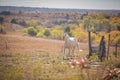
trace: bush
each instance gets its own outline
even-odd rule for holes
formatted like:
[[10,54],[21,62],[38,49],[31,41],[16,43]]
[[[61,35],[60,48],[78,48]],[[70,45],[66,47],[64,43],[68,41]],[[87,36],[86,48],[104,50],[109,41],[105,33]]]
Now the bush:
[[38,32],[37,28],[31,27],[30,27],[26,29],[27,30],[23,32],[25,32],[31,36],[36,36]]
[[99,44],[100,43],[100,39],[102,37],[98,35],[100,34],[92,33],[91,34],[91,39],[93,44]]
[[49,37],[51,34],[49,30],[47,28],[44,33],[45,36]]
[[0,34],[6,34],[6,31],[4,26],[0,25]]
[[16,19],[12,19],[11,22],[12,23],[17,24],[17,20]]
[[94,55],[90,56],[90,60],[94,62],[100,61],[98,55],[96,54],[92,54]]
[[120,43],[120,31],[112,31],[111,33],[110,31],[111,39],[111,43],[113,44]]
[[43,32],[38,32],[36,36],[39,37],[44,37],[44,36]]
[[4,20],[4,18],[2,17],[0,17],[0,24],[2,24]]
[[75,38],[80,42],[87,42],[88,40],[88,36],[87,32],[84,31],[82,27],[79,27],[74,30],[72,30],[72,33]]
[[112,57],[108,57],[110,58],[104,62],[106,68],[114,69],[115,68],[120,68],[120,60],[117,58],[113,56],[110,56]]
[[27,23],[23,20],[18,23],[19,24],[23,26],[27,26]]
[[53,29],[51,32],[51,38],[55,39],[59,39],[59,40],[63,39],[64,30],[63,32],[63,30]]
[[72,35],[70,27],[66,27],[64,32],[68,34],[69,36],[73,36]]
[[3,15],[10,15],[11,14],[10,11],[2,11],[0,14]]

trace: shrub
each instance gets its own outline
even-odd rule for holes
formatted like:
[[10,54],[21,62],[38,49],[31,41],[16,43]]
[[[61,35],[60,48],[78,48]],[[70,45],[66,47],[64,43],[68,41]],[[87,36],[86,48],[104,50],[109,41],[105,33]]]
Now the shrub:
[[6,31],[4,26],[0,25],[0,34],[6,34]]
[[27,23],[23,20],[18,23],[19,24],[23,26],[27,26]]
[[94,62],[99,61],[100,61],[98,55],[96,54],[92,54],[94,55],[90,56],[90,60]]
[[4,18],[2,17],[0,17],[0,24],[2,24],[4,20]]
[[111,39],[111,43],[113,44],[120,43],[120,31],[112,31],[111,33],[110,31]]
[[52,34],[50,32],[47,28],[44,32],[44,35],[48,37]]
[[53,29],[51,32],[51,37],[55,39],[63,39],[63,35],[64,31],[62,30]]
[[76,29],[71,31],[74,37],[80,42],[87,42],[88,41],[88,37],[87,34],[88,36],[87,32],[84,31],[82,27],[80,27],[76,28]]
[[120,68],[120,60],[117,58],[113,56],[110,56],[112,57],[108,57],[110,58],[104,62],[106,68],[114,69],[115,68]]
[[101,36],[97,35],[99,34],[91,33],[91,39],[93,44],[99,44],[100,42],[100,40]]
[[10,15],[11,14],[10,11],[2,11],[0,14],[3,15]]
[[31,36],[36,36],[38,32],[37,28],[31,27],[30,27],[26,29],[27,30],[23,32],[25,32]]
[[12,23],[17,24],[17,20],[16,19],[12,19],[11,22]]
[[38,32],[36,36],[39,37],[44,37],[44,36],[43,32]]
[[64,31],[66,34],[67,32],[69,36],[73,36],[72,35],[70,27],[66,27]]

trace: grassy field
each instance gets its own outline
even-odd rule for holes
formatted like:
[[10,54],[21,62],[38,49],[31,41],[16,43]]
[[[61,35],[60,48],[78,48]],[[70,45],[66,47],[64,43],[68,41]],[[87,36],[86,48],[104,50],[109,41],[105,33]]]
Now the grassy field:
[[[87,68],[82,69],[80,66],[76,66],[75,68],[71,68],[70,61],[71,60],[63,60],[62,56],[63,52],[62,50],[64,41],[48,39],[39,38],[26,36],[22,36],[21,34],[17,33],[16,35],[12,33],[9,33],[9,36],[8,34],[4,35],[0,35],[0,80],[100,80],[103,78],[105,65],[103,63],[99,63],[104,65],[104,66],[97,68],[99,67],[91,67],[91,65],[87,65]],[[81,50],[84,50],[81,52],[77,53],[77,51],[74,53],[78,54],[76,56],[76,58],[79,62],[82,56],[83,58],[88,52],[87,44],[83,43],[80,43],[79,45]]]
[[[63,41],[47,39],[43,39],[39,38],[22,36],[18,34],[16,35],[15,35],[9,33],[9,35],[0,35],[0,80],[47,80],[58,80],[75,79],[79,79],[80,71],[81,70],[80,67],[72,70],[69,64],[69,60],[63,60],[62,57],[63,52],[62,51],[64,41],[63,43]],[[82,56],[86,55],[87,49],[86,51],[78,53],[78,59]],[[84,46],[83,49],[85,50]],[[82,43],[81,45],[83,45]]]

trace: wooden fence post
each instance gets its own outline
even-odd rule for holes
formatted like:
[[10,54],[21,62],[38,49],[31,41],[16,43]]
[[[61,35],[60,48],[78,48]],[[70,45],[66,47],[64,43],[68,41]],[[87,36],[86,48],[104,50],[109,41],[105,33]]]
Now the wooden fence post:
[[5,41],[5,47],[7,51],[8,47],[8,44],[6,43],[8,43],[6,39]]
[[91,33],[92,32],[88,31],[88,39],[89,51],[89,57],[92,55],[91,50]]
[[115,49],[115,57],[117,57],[117,44],[116,42]]
[[107,54],[107,59],[108,61],[109,52],[110,40],[110,33],[108,36],[108,43]]

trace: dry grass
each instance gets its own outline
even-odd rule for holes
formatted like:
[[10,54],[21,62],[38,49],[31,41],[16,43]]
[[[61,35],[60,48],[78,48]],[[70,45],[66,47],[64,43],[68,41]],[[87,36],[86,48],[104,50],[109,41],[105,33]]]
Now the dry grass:
[[41,52],[56,53],[60,53],[62,44],[60,44],[64,42],[59,41],[58,40],[56,45],[56,40],[50,40],[44,39],[34,38],[22,36],[14,35],[15,36],[11,35],[2,35],[1,37],[0,35],[1,41],[1,45],[2,45],[4,46],[0,46],[0,49],[3,49],[4,48],[6,44],[5,45],[5,41],[7,41],[7,45],[9,49],[8,50],[13,53],[19,53],[28,54],[35,53],[33,54]]
[[[29,37],[18,35],[8,34],[10,35],[0,35],[0,80],[24,80],[22,79],[29,80],[46,80],[44,79],[51,80],[58,80],[58,76],[60,80],[65,80],[67,79],[72,80],[74,79],[79,80],[79,72],[80,68],[72,69],[71,69],[69,65],[69,61],[67,60],[63,60],[62,57],[62,51],[63,41],[47,39],[43,39],[31,37]],[[80,55],[84,55],[86,54],[82,54]]]
[[[0,35],[0,80],[100,80],[103,78],[104,74],[103,74],[105,66],[105,64],[112,64],[110,63],[104,62],[106,63],[100,63],[104,66],[100,67],[92,67],[92,69],[90,64],[89,66],[91,67],[87,68],[81,69],[82,68],[77,66],[77,67],[73,69],[70,67],[69,60],[63,60],[62,57],[62,49],[63,41],[43,39],[39,38],[29,37],[18,35]],[[77,59],[79,60],[81,56],[85,56],[87,51],[88,50],[81,52],[78,55]],[[82,50],[85,50],[85,46],[83,46],[83,44],[79,44],[82,46]],[[7,49],[6,46],[6,41],[7,43]],[[111,62],[110,60],[109,62]]]

